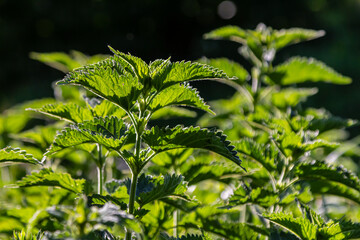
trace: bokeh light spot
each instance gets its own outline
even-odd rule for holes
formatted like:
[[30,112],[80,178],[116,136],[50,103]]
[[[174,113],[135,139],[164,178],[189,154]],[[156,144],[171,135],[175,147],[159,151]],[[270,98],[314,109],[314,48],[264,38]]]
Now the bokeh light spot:
[[231,1],[226,1],[228,0],[221,2],[218,6],[218,12],[217,10],[219,16],[223,19],[229,19],[233,18],[236,14],[237,12],[237,8],[235,4]]

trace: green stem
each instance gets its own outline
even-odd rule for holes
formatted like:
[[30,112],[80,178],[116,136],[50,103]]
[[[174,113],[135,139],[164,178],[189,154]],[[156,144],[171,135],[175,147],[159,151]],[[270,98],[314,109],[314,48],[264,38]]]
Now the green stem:
[[[128,209],[128,213],[133,215],[134,213],[134,208],[136,196],[136,192],[138,176],[139,173],[137,169],[131,169],[132,173],[131,185],[130,190],[129,202]],[[135,152],[134,150],[135,159],[136,157],[135,161],[138,162],[140,161],[141,133],[140,134],[138,129],[136,132]],[[127,230],[125,240],[131,240],[131,238],[132,232],[129,230]]]
[[102,167],[97,167],[98,173],[98,194],[101,195],[103,194],[103,178],[104,166],[100,166]]
[[98,194],[102,195],[103,191],[103,182],[104,178],[103,177],[104,169],[104,165],[105,165],[103,160],[102,151],[102,147],[99,143],[98,146],[98,164],[97,168],[98,174]]
[[[128,213],[130,214],[134,214],[134,207],[136,194],[137,182],[138,178],[138,174],[134,172],[133,171],[132,176],[131,182],[130,195],[128,209]],[[126,236],[125,240],[131,240],[132,231],[128,230],[127,229]]]

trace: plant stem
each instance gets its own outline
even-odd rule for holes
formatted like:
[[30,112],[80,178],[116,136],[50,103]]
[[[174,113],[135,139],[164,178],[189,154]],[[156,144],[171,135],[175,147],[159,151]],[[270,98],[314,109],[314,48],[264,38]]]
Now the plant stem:
[[102,153],[102,147],[99,143],[98,145],[98,164],[97,168],[98,174],[98,194],[102,195],[103,191],[103,179],[104,165],[105,165],[103,160]]
[[[137,182],[138,178],[138,174],[134,172],[133,171],[132,176],[131,182],[130,195],[128,209],[128,213],[130,214],[134,214],[134,207],[136,194]],[[126,235],[126,236],[125,240],[131,240],[131,236],[132,232],[129,230],[127,230]]]
[[180,210],[178,209],[176,209],[173,214],[173,222],[174,226],[173,231],[173,236],[176,238],[178,238],[179,235],[178,230],[178,223],[180,220]]
[[104,168],[102,165],[101,167],[97,167],[98,173],[98,194],[101,195],[103,194],[103,174]]
[[[129,200],[128,211],[129,214],[134,214],[134,209],[136,194],[137,183],[139,171],[138,173],[137,169],[131,169],[132,171],[132,176],[131,183]],[[141,132],[140,134],[138,130],[136,132],[136,138],[134,154],[135,156],[135,161],[138,162],[140,161],[141,139]],[[131,231],[127,230],[125,240],[131,240]]]

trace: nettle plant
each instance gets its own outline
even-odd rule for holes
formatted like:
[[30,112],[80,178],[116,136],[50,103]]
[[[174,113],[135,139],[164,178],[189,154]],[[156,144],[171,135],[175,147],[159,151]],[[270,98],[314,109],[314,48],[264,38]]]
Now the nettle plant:
[[[56,186],[78,195],[76,210],[59,205],[52,209],[46,208],[46,217],[57,218],[60,225],[62,220],[66,220],[68,229],[55,233],[45,232],[46,237],[53,238],[74,237],[84,239],[95,237],[102,239],[116,239],[125,234],[125,240],[143,232],[136,219],[141,220],[149,211],[144,206],[157,200],[169,197],[174,197],[189,201],[193,200],[186,194],[187,186],[184,177],[175,173],[158,176],[150,176],[143,170],[150,160],[159,153],[179,149],[202,149],[214,152],[230,160],[240,166],[241,162],[223,132],[195,127],[177,126],[173,128],[154,126],[148,129],[148,123],[157,111],[174,112],[173,106],[187,106],[200,109],[212,113],[196,90],[189,85],[188,81],[226,79],[227,75],[222,71],[204,64],[187,62],[171,62],[170,59],[153,61],[149,64],[138,58],[129,54],[125,54],[110,48],[114,55],[94,64],[78,68],[67,74],[63,80],[59,81],[57,85],[77,85],[83,87],[100,98],[86,98],[86,105],[72,102],[48,104],[39,108],[27,108],[29,110],[45,114],[72,123],[57,133],[50,147],[46,149],[43,160],[39,161],[24,151],[9,147],[1,151],[1,162],[24,162],[42,165],[51,165],[48,159],[57,159],[56,155],[73,148],[85,151],[95,164],[97,169],[97,193],[92,193],[91,184],[84,179],[74,179],[67,173],[58,173],[47,167],[26,176],[17,182],[17,186],[25,187],[34,186]],[[104,185],[104,171],[108,157],[116,154],[125,161],[131,173],[131,178],[120,180],[113,179]],[[34,134],[28,132],[17,137],[37,140]],[[125,229],[110,228],[115,224],[119,224]],[[26,234],[30,237],[32,226],[28,226]],[[102,206],[100,209],[89,208],[85,206]],[[24,233],[20,233],[15,237],[20,238]],[[89,229],[89,225],[98,230]],[[147,240],[153,237],[144,236]],[[154,238],[159,233],[155,232]]]
[[[305,108],[302,102],[319,91],[315,88],[297,87],[304,82],[326,82],[336,84],[349,84],[351,79],[341,75],[320,61],[310,58],[294,57],[278,65],[273,64],[278,51],[289,45],[321,37],[325,32],[303,29],[274,30],[261,24],[254,30],[245,30],[235,26],[226,26],[204,35],[208,39],[223,39],[241,43],[240,53],[252,66],[249,71],[237,63],[226,59],[202,59],[197,62],[174,62],[162,59],[147,63],[140,58],[111,49],[113,56],[97,55],[89,57],[79,52],[63,53],[32,53],[31,57],[68,74],[54,86],[55,98],[31,101],[11,108],[1,115],[0,141],[1,185],[9,186],[0,190],[0,237],[19,239],[200,239],[354,239],[360,237],[360,215],[360,185],[356,161],[360,157],[359,139],[346,140],[346,128],[356,124],[355,120],[334,117],[324,109]],[[189,82],[197,80],[215,80],[232,86],[236,91],[232,98],[215,101],[208,106]],[[201,127],[161,127],[154,120],[172,117],[195,117],[195,113],[184,106],[208,112],[198,122]],[[34,126],[33,118],[43,125]]]
[[[306,82],[326,82],[336,84],[349,84],[351,79],[341,75],[323,63],[312,58],[294,57],[274,67],[273,63],[277,52],[284,47],[293,44],[323,36],[325,32],[302,29],[290,29],[274,30],[260,23],[255,30],[245,30],[235,26],[228,26],[217,29],[205,35],[206,39],[220,39],[234,41],[240,43],[239,53],[253,65],[249,72],[239,64],[224,58],[218,59],[202,59],[202,61],[224,70],[227,74],[238,77],[235,81],[223,81],[238,90],[230,100],[220,100],[212,103],[216,116],[205,116],[199,121],[202,126],[218,126],[228,135],[248,171],[234,182],[231,196],[223,202],[226,207],[240,209],[240,218],[243,223],[257,226],[258,238],[283,239],[352,239],[360,237],[360,225],[349,221],[359,219],[360,182],[356,173],[356,160],[358,156],[355,149],[359,140],[353,139],[353,144],[343,141],[347,136],[344,128],[356,125],[356,121],[333,116],[324,109],[304,108],[302,103],[309,97],[317,93],[317,88],[300,88],[296,85]],[[345,164],[355,170],[354,174],[340,164]],[[311,206],[317,208],[316,212],[310,209]],[[238,238],[241,239],[256,239],[250,237]]]

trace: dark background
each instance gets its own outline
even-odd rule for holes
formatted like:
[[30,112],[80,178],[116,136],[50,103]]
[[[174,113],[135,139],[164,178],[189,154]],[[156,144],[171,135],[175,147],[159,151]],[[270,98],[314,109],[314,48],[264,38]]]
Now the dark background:
[[[147,61],[171,56],[173,60],[195,60],[202,56],[213,57],[227,57],[248,66],[237,52],[238,45],[232,42],[203,40],[201,35],[218,27],[230,24],[237,25],[243,28],[255,28],[260,21],[276,29],[298,27],[325,30],[327,34],[323,38],[286,48],[278,54],[277,62],[281,62],[292,55],[311,56],[317,58],[341,73],[351,77],[353,81],[352,85],[341,86],[326,84],[308,84],[308,86],[319,86],[320,93],[311,98],[309,104],[316,107],[323,107],[330,110],[333,114],[351,118],[360,119],[360,96],[359,92],[360,68],[360,0],[335,0],[257,1],[251,0],[237,1],[233,0],[237,8],[236,15],[230,19],[222,19],[218,13],[218,7],[222,0],[71,0],[0,0],[0,111],[16,103],[37,98],[52,96],[51,83],[63,77],[63,73],[30,59],[28,54],[32,51],[45,52],[78,50],[87,54],[109,53],[107,45],[124,52],[128,52]],[[214,83],[202,82],[196,84],[206,101],[231,95],[231,91],[225,87],[223,92],[221,86]]]

